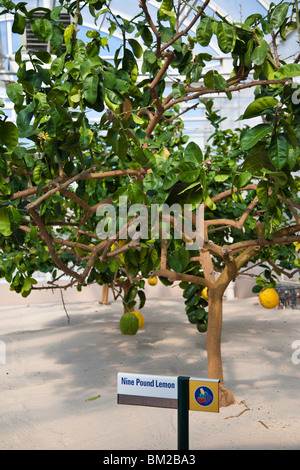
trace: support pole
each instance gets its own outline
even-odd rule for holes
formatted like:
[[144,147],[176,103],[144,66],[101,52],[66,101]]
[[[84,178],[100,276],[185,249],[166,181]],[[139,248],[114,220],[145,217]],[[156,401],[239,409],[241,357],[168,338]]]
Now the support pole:
[[189,450],[189,377],[185,377],[179,376],[178,379],[178,450]]

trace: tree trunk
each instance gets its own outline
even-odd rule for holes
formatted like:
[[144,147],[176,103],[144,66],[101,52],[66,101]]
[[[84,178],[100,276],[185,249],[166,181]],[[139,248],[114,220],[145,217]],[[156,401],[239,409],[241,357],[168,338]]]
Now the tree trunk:
[[104,283],[102,290],[102,299],[103,300],[99,301],[99,304],[110,305],[110,301],[109,303],[108,300],[109,286],[105,284]]
[[208,378],[221,380],[219,390],[220,394],[219,399],[219,406],[222,407],[228,406],[235,403],[235,400],[231,391],[224,387],[223,369],[222,360],[221,343],[223,316],[223,295],[225,291],[224,286],[216,286],[209,289],[208,294],[209,298],[208,325],[206,337],[208,368]]
[[223,316],[223,296],[227,287],[234,278],[239,270],[258,253],[259,247],[254,246],[247,249],[234,259],[228,256],[226,266],[212,287],[208,288],[208,325],[206,337],[208,362],[208,378],[220,380],[220,407],[225,407],[235,403],[234,397],[231,391],[224,387],[223,370],[221,350],[221,343]]

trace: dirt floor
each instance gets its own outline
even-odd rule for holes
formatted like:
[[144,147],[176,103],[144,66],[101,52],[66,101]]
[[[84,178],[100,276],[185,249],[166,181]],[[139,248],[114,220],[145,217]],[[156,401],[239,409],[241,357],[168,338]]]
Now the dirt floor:
[[[70,320],[69,324],[62,304],[0,306],[0,323],[2,354],[5,358],[0,365],[1,382],[0,397],[0,449],[5,450],[110,450],[177,450],[177,410],[117,404],[117,372],[125,372],[177,376],[206,377],[205,334],[200,334],[187,320],[182,299],[177,298],[149,300],[142,311],[146,321],[143,329],[134,336],[123,336],[119,330],[119,320],[122,310],[119,301],[106,306],[93,302],[67,302],[66,307]],[[234,393],[237,403],[216,413],[189,412],[190,450],[300,449],[300,404],[299,400],[300,382],[300,352],[293,348],[298,340],[300,350],[300,310],[265,310],[252,298],[224,302],[223,356],[225,383]]]

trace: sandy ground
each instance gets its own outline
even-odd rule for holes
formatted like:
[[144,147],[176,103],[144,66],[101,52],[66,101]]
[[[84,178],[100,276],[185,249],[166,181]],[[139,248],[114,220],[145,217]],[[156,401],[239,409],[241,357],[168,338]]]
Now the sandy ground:
[[[145,327],[134,337],[122,336],[119,330],[120,303],[102,306],[95,302],[67,303],[70,324],[61,304],[0,307],[0,339],[6,350],[6,364],[0,364],[1,383],[0,396],[0,450],[177,450],[177,410],[139,406],[117,405],[116,374],[121,371],[160,375],[206,377],[205,335],[199,333],[187,322],[182,299],[150,299],[143,310],[146,321]],[[226,385],[234,392],[237,403],[216,413],[189,412],[190,449],[197,450],[300,449],[300,400],[300,365],[294,364],[292,358],[294,341],[300,341],[300,310],[265,310],[250,299],[224,301],[223,361]],[[97,399],[90,401],[86,400],[99,395]]]

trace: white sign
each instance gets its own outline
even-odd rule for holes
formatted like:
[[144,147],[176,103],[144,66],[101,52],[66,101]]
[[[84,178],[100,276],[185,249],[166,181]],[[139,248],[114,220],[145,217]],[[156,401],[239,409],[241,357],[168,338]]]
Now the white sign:
[[118,373],[118,394],[126,394],[138,396],[144,396],[162,398],[170,398],[177,399],[177,377],[163,376],[127,373]]
[[178,385],[177,387],[178,378],[176,377],[140,374],[128,373],[118,373],[118,383],[117,387],[118,399],[118,403],[125,404],[131,404],[177,408],[178,390]]

